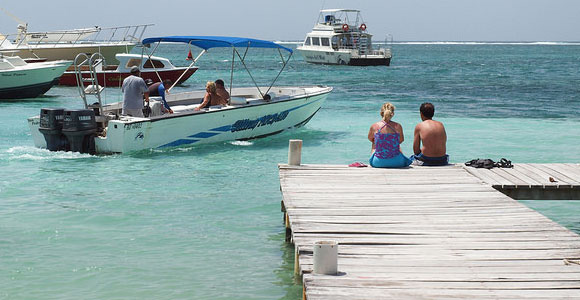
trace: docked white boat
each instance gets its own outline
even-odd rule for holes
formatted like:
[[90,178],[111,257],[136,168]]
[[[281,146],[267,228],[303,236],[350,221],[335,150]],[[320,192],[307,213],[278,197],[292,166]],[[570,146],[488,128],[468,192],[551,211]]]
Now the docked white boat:
[[374,49],[372,43],[372,36],[367,30],[367,26],[364,22],[359,10],[349,9],[326,9],[320,11],[318,20],[312,31],[308,33],[302,45],[297,48],[307,62],[319,64],[331,64],[360,66],[379,65],[384,65],[389,66],[392,56],[391,48],[387,46],[390,40],[386,39],[384,48]]
[[[78,86],[82,94],[88,90],[95,92],[99,101],[89,106],[84,96],[85,110],[71,110],[47,108],[41,110],[41,114],[28,119],[35,146],[55,151],[68,150],[89,153],[122,153],[146,149],[208,143],[230,140],[246,140],[275,134],[290,128],[303,126],[315,115],[332,88],[321,86],[309,86],[291,87],[273,86],[278,77],[277,75],[270,86],[259,86],[234,88],[230,86],[230,100],[227,106],[213,106],[196,110],[202,102],[205,91],[197,91],[167,94],[166,99],[174,114],[164,114],[161,109],[162,103],[152,96],[150,103],[151,109],[149,116],[142,118],[121,115],[122,101],[109,104],[101,104],[98,88]],[[190,68],[209,49],[219,47],[232,48],[232,57],[239,59],[250,75],[246,65],[246,58],[249,48],[271,48],[278,51],[274,54],[282,59],[281,73],[292,56],[292,50],[272,42],[247,38],[191,36],[172,36],[146,39],[141,42],[145,45],[158,44],[162,42],[183,43],[196,46],[203,50],[192,62]],[[288,51],[287,58],[283,55],[283,51]],[[234,64],[232,60],[232,79]]]
[[147,27],[153,24],[142,25],[105,28],[99,27],[56,31],[38,32],[27,32],[27,27],[23,25],[19,25],[17,34],[9,35],[0,35],[0,50],[6,53],[9,52],[24,59],[36,59],[41,58],[49,60],[74,60],[79,53],[84,53],[90,55],[93,53],[100,53],[109,64],[117,64],[120,62],[114,57],[118,53],[129,53],[139,42]]
[[57,61],[33,63],[29,64],[25,62],[22,58],[15,56],[4,56],[0,53],[0,99],[10,99],[33,98],[43,94],[49,90],[53,85],[58,84],[58,79],[73,61]]

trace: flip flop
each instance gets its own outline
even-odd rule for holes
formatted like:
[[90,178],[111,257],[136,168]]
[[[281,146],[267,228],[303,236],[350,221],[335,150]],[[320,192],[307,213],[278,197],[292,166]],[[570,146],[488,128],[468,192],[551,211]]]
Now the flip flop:
[[367,165],[363,163],[359,162],[354,162],[356,163],[352,163],[347,166],[351,167],[367,167]]

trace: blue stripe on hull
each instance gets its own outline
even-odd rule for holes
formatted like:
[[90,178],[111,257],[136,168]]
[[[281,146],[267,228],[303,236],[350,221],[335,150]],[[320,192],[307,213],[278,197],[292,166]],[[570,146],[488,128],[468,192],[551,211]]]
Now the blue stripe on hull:
[[[215,128],[204,131],[188,136],[188,137],[193,139],[179,139],[170,143],[159,146],[159,148],[178,146],[183,145],[196,143],[202,139],[209,138],[227,132],[232,131],[233,125],[227,125]],[[284,111],[283,112],[289,113],[293,111],[301,108],[315,103],[322,100],[324,98],[321,98],[314,101],[297,106]],[[284,129],[277,131],[257,136],[253,136],[244,138],[238,140],[248,140],[273,135],[282,132]],[[304,125],[309,122],[312,117],[318,112],[320,108],[314,112],[314,113],[304,120],[299,123],[287,128],[300,127]],[[207,132],[209,131],[216,131],[214,132]]]
[[31,85],[15,87],[0,89],[0,99],[13,99],[34,98],[45,93],[53,86],[58,83],[58,77],[49,82]]

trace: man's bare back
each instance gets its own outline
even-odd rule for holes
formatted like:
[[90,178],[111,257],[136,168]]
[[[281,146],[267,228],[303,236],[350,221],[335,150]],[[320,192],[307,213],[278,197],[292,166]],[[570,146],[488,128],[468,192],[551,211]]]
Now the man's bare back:
[[447,138],[445,128],[441,122],[430,119],[427,119],[416,125],[414,133],[414,141],[413,150],[416,155],[423,153],[423,155],[430,157],[440,157],[446,155],[446,142]]

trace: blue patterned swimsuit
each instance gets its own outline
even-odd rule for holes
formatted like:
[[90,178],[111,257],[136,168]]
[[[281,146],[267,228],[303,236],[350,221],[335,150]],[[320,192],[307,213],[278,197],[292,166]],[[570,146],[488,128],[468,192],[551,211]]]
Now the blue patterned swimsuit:
[[[388,123],[384,122],[384,124],[374,135],[375,151],[369,161],[370,165],[374,167],[385,168],[392,168],[405,167],[411,164],[412,160],[404,156],[400,151],[400,136],[393,127],[391,127]],[[381,130],[386,126],[388,127],[396,133],[381,133]]]

